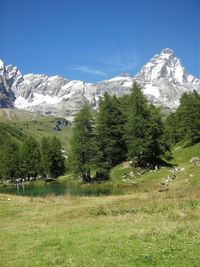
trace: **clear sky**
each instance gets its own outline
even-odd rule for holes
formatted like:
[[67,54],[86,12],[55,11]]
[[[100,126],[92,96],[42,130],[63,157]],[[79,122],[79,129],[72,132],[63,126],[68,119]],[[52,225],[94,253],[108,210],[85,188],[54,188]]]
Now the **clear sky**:
[[60,75],[70,79],[79,79],[91,82],[111,78],[123,72],[129,72],[134,76],[146,62],[155,54],[168,47],[173,49],[175,53],[181,60],[187,71],[200,79],[200,0],[76,0],[0,0],[0,22],[1,27],[0,40],[0,58],[7,64],[17,65],[23,74],[32,73],[42,73],[50,75]]

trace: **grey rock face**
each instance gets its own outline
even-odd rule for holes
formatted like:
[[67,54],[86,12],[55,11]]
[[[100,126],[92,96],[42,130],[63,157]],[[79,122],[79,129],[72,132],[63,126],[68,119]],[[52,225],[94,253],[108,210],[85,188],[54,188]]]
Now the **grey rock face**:
[[200,81],[187,73],[184,68],[181,64],[180,60],[176,57],[171,49],[167,48],[162,50],[161,54],[154,56],[141,70],[135,77],[136,81],[143,87],[143,91],[146,96],[154,103],[170,109],[175,109],[179,104],[179,100],[183,92],[189,92],[195,90],[200,92]]
[[6,107],[14,106],[18,108],[43,114],[64,117],[69,120],[73,120],[75,115],[86,101],[90,103],[94,109],[97,108],[99,98],[106,92],[118,96],[128,93],[134,81],[136,81],[142,86],[144,94],[147,96],[148,100],[159,106],[161,106],[167,110],[173,110],[178,106],[180,98],[183,92],[187,92],[195,90],[200,92],[200,81],[187,73],[181,64],[180,60],[176,57],[171,49],[167,48],[160,53],[154,56],[141,70],[134,78],[128,73],[124,73],[112,79],[102,81],[94,84],[76,80],[70,80],[57,76],[51,76],[35,74],[22,75],[17,68],[10,65],[5,67],[2,61],[0,61],[0,105]]
[[[13,91],[12,88],[14,78],[10,76],[12,75],[10,74],[9,76],[5,66],[4,65],[3,61],[0,60],[0,108],[13,108],[14,106],[15,96]],[[14,73],[13,76],[15,75]]]

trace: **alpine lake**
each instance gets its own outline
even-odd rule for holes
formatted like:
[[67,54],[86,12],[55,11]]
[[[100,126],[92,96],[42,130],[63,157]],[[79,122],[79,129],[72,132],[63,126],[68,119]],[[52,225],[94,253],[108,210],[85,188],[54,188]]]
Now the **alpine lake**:
[[6,194],[26,196],[34,197],[38,196],[40,197],[44,197],[49,195],[53,195],[57,196],[61,195],[82,196],[100,196],[119,195],[123,194],[123,192],[122,188],[114,187],[112,185],[106,184],[100,184],[96,183],[90,184],[82,184],[75,181],[59,182],[53,181],[55,182],[41,183],[33,182],[27,183],[13,184],[9,184],[5,186],[1,186],[0,189],[0,193],[4,193]]

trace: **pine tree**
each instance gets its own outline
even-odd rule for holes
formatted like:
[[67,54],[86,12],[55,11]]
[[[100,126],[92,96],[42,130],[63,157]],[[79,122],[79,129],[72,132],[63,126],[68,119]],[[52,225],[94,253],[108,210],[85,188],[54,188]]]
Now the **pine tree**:
[[47,139],[47,137],[43,137],[41,141],[41,170],[43,177],[50,176],[50,167],[51,163],[50,154],[50,140],[49,136]]
[[128,116],[127,120],[125,137],[126,139],[128,151],[128,158],[132,160],[134,165],[144,166],[148,162],[149,158],[149,148],[151,140],[150,134],[152,130],[150,126],[150,113],[146,99],[142,93],[140,86],[138,84],[134,83],[131,93],[130,98],[130,102],[128,110]]
[[55,136],[53,136],[50,140],[49,144],[49,148],[47,148],[47,153],[46,166],[47,170],[49,167],[49,172],[51,176],[51,177],[56,178],[59,176],[64,174],[65,170],[65,159],[62,153],[61,144],[60,140]]
[[57,178],[59,176],[64,174],[65,170],[65,159],[62,153],[61,144],[60,140],[55,136],[51,137],[53,138],[49,138],[43,137],[41,143],[41,158],[42,166],[41,171],[42,169],[42,175],[45,177],[49,176],[53,178]]
[[112,167],[123,160],[125,157],[126,149],[124,137],[124,124],[125,120],[123,114],[121,110],[120,103],[116,96],[110,96],[106,92],[99,102],[99,111],[97,115],[96,128],[95,133],[96,133],[97,155],[96,153],[97,174],[97,178],[108,178],[108,173],[111,168]]
[[175,113],[171,113],[167,118],[164,125],[165,127],[165,133],[167,137],[168,142],[173,146],[178,142],[179,142],[180,138],[180,133],[178,125],[179,123],[176,112]]
[[154,163],[156,163],[158,159],[168,151],[169,154],[170,152],[170,148],[169,143],[166,138],[166,136],[164,133],[164,126],[161,115],[160,110],[153,105],[150,105],[149,109],[150,113],[150,123],[149,142],[149,162]]
[[11,179],[11,180],[16,179],[19,175],[19,144],[15,141],[12,139],[8,139],[4,145],[0,152],[0,166],[1,174],[2,178]]
[[41,156],[39,146],[35,139],[34,138],[30,136],[31,137],[27,137],[21,147],[20,156],[20,167],[21,175],[24,177],[28,177],[28,178],[32,177],[36,178],[40,173],[41,167]]
[[178,135],[180,140],[188,141],[191,144],[193,144],[199,141],[200,141],[200,96],[195,90],[194,92],[188,93],[184,93],[181,98],[180,102],[180,106],[178,108],[176,112],[177,121],[178,123],[177,128]]
[[91,177],[91,170],[94,163],[93,162],[94,151],[95,151],[94,145],[93,122],[93,118],[91,112],[91,110],[88,104],[85,104],[78,114],[76,116],[74,122],[73,133],[73,137],[71,143],[71,162],[72,166],[71,166],[73,170],[76,174],[81,175],[83,181],[86,182],[90,181]]

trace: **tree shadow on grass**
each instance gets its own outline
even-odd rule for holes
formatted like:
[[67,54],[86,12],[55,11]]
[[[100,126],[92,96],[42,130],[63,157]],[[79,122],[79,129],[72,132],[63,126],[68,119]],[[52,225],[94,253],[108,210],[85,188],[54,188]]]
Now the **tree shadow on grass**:
[[[159,159],[156,163],[157,165],[165,167],[173,167],[177,166],[177,164],[173,164],[162,159]],[[169,159],[171,160],[174,158]]]

